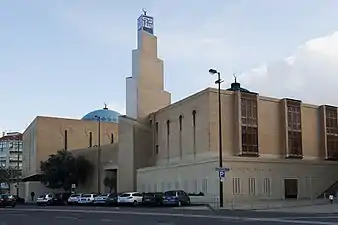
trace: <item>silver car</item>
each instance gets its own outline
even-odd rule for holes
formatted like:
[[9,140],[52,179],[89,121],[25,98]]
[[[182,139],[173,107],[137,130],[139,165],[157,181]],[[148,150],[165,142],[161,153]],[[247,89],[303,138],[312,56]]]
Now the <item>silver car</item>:
[[68,204],[72,205],[77,204],[78,204],[79,198],[81,198],[83,194],[76,193],[78,194],[72,194],[68,199]]

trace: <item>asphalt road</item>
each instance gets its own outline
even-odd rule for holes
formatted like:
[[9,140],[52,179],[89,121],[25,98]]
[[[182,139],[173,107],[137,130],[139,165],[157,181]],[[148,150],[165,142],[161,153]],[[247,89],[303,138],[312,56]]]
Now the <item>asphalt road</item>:
[[85,225],[87,224],[104,225],[108,223],[116,225],[133,225],[137,224],[146,225],[185,225],[189,224],[200,225],[205,225],[234,224],[238,225],[243,224],[260,225],[305,224],[338,225],[338,214],[302,214],[270,213],[246,211],[228,211],[216,212],[205,210],[193,210],[181,208],[180,209],[166,208],[137,208],[125,207],[121,208],[91,207],[47,207],[25,206],[18,206],[17,208],[13,208],[0,209],[0,225],[44,224],[53,225],[65,225],[69,224],[76,225]]

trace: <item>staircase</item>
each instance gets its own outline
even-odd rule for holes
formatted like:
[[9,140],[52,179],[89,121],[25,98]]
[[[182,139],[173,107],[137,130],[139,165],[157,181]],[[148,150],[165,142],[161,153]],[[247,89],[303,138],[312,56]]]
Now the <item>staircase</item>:
[[336,195],[336,194],[338,191],[338,181],[335,181],[332,185],[319,195],[318,194],[317,198],[322,198],[327,197],[324,195],[332,194]]

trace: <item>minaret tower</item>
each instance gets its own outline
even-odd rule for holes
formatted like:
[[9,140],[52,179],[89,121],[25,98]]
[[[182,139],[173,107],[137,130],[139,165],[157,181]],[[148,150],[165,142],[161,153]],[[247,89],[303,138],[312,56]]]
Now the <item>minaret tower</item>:
[[164,76],[163,61],[157,57],[157,38],[154,34],[154,21],[153,17],[148,16],[146,11],[143,9],[143,14],[138,18],[137,35],[137,49],[132,50],[132,76],[126,78],[126,112],[127,116],[136,119],[140,119],[145,117],[151,113],[171,104],[171,93],[164,91]]

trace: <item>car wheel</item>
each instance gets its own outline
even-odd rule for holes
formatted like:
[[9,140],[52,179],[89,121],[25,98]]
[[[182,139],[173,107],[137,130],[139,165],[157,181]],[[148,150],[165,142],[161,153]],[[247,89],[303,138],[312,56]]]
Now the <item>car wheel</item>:
[[133,206],[137,206],[138,202],[136,200],[133,202]]
[[191,204],[190,200],[188,200],[187,205],[190,205]]
[[17,205],[13,204],[12,207],[13,208]]

